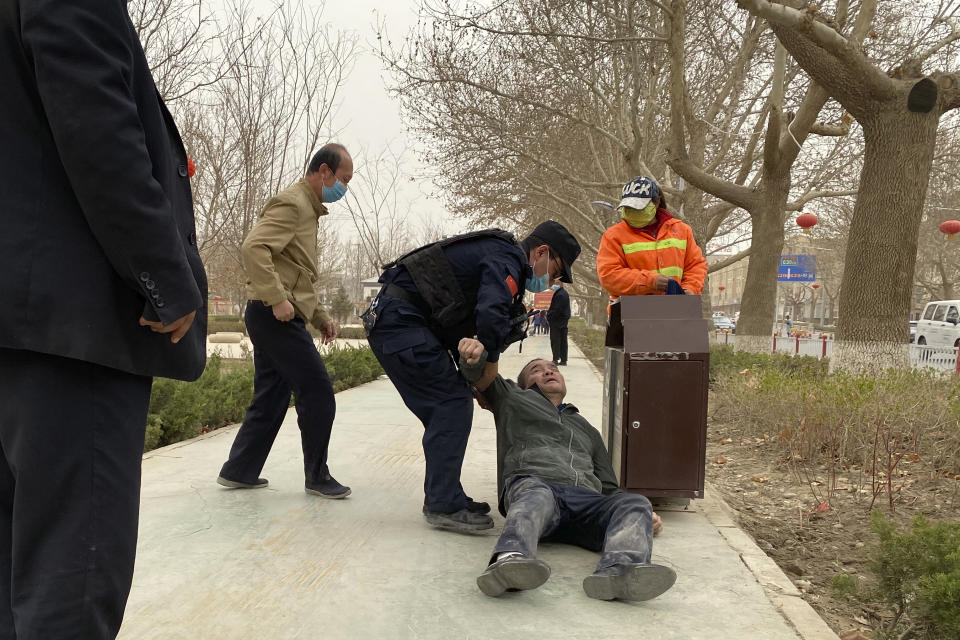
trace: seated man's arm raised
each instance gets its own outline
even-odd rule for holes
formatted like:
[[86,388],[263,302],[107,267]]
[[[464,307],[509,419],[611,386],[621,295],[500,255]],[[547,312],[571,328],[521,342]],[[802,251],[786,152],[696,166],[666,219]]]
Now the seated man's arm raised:
[[498,362],[487,362],[485,348],[479,340],[471,338],[464,338],[459,342],[458,349],[460,356],[461,371],[474,388],[483,393],[498,376]]
[[465,338],[460,341],[458,348],[460,355],[459,364],[461,372],[464,377],[473,388],[475,397],[482,408],[495,412],[507,394],[516,389],[516,385],[498,374],[498,367],[496,362],[491,363],[486,361],[486,353],[482,344],[477,339]]

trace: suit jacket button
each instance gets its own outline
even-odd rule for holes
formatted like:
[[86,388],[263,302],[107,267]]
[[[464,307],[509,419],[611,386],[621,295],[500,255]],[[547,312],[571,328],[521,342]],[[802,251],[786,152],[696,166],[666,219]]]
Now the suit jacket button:
[[145,283],[146,288],[152,290],[156,288],[156,286],[155,282],[151,280],[147,280]]
[[139,276],[140,280],[145,283],[146,282],[150,279],[150,274],[147,272],[141,272]]
[[156,307],[161,308],[165,307],[165,303],[162,298],[158,297],[155,302]]
[[192,233],[189,233],[187,239],[189,244],[193,246],[197,245],[196,244],[196,235],[194,232],[190,232]]
[[188,177],[188,170],[186,166],[187,165],[179,165],[177,170],[179,175],[184,178]]
[[151,297],[155,299],[158,299],[160,295],[158,291],[155,289],[150,292]]

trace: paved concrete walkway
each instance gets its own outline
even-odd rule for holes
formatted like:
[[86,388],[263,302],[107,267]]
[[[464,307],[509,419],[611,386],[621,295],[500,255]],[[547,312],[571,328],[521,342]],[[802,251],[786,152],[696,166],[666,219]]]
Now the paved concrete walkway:
[[[302,461],[295,411],[289,412],[263,473],[270,481],[269,489],[249,491],[224,490],[214,483],[237,427],[152,452],[144,458],[140,537],[136,572],[121,640],[179,639],[204,640],[371,639],[619,638],[777,640],[836,639],[771,561],[730,521],[715,498],[696,502],[689,511],[662,512],[665,532],[655,540],[654,560],[672,565],[680,576],[673,590],[647,603],[598,602],[585,597],[580,581],[593,570],[597,554],[564,545],[542,545],[539,555],[554,569],[551,579],[538,590],[489,599],[476,588],[475,578],[484,568],[504,519],[495,513],[496,528],[484,535],[466,536],[431,529],[422,519],[422,427],[404,406],[388,379],[340,393],[330,458],[331,472],[354,491],[345,501],[330,501],[303,493]],[[496,503],[494,423],[489,413],[477,409],[462,484],[474,498]],[[594,425],[601,422],[601,379],[572,343],[570,365],[563,369],[571,400]],[[522,355],[514,347],[503,357],[501,368],[512,378],[530,357],[549,355],[549,338],[538,335],[524,342]]]

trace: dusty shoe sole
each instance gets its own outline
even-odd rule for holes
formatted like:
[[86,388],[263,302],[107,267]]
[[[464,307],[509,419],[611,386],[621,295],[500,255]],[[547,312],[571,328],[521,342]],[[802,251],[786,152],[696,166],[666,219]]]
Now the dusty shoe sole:
[[592,574],[583,580],[583,589],[589,597],[601,600],[612,600],[616,599],[632,601],[644,601],[657,597],[672,587],[676,580],[676,573],[671,569],[665,566],[653,564],[643,565],[627,565],[619,575]]
[[222,486],[235,489],[259,489],[268,487],[269,483],[265,482],[256,484],[246,483],[230,480],[221,476],[217,478],[217,483]]
[[537,559],[512,557],[492,565],[477,578],[477,585],[484,594],[491,597],[498,597],[509,589],[520,590],[527,590],[537,588],[546,582],[551,572],[550,567],[545,563]]
[[438,529],[462,533],[474,533],[493,528],[494,524],[493,520],[488,515],[483,521],[474,523],[459,522],[443,516],[447,514],[434,514],[429,512],[424,514],[425,519],[429,524]]
[[338,494],[333,494],[325,493],[315,489],[305,488],[305,493],[312,495],[317,495],[329,499],[342,499],[347,497],[352,494],[352,490],[348,488],[345,492]]

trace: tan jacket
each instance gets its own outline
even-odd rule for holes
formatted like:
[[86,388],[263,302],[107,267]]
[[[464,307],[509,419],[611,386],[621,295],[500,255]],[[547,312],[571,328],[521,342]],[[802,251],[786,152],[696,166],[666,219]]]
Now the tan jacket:
[[247,294],[250,299],[259,300],[269,307],[285,300],[290,300],[299,316],[319,329],[330,320],[325,308],[318,304],[314,287],[317,278],[316,263],[317,234],[319,217],[328,213],[317,195],[304,179],[300,181],[268,200],[259,218],[242,244],[241,253],[247,277]]

